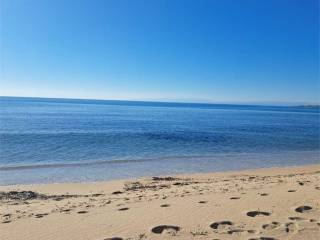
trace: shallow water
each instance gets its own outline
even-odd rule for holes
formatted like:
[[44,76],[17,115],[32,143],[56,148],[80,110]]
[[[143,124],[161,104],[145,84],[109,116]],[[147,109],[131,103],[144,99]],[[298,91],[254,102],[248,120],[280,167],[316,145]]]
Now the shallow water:
[[218,171],[277,166],[297,165],[320,162],[320,129],[319,120],[320,114],[318,108],[258,106],[166,103],[53,99],[25,98],[12,98],[0,97],[0,184],[91,181],[188,172],[197,172]]

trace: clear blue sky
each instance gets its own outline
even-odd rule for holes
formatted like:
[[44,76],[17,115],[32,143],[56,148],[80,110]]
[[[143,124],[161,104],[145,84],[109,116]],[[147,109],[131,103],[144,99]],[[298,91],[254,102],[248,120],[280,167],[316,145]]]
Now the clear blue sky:
[[144,0],[89,0],[85,1],[75,0],[1,0],[1,50],[0,95],[112,99],[126,99],[153,100],[248,103],[320,103],[319,92],[319,4],[318,0],[211,0],[207,1],[201,0]]

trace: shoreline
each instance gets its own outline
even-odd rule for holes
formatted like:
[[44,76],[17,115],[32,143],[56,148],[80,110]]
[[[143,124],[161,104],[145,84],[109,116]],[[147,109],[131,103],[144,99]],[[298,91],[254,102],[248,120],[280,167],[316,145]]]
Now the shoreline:
[[319,151],[301,151],[291,152],[286,152],[267,154],[262,153],[228,154],[202,156],[139,159],[133,160],[120,160],[72,163],[59,163],[16,166],[0,166],[0,186],[4,186],[28,184],[76,183],[97,182],[101,182],[117,180],[166,175],[176,175],[219,172],[240,171],[246,170],[264,168],[300,166],[320,163],[320,158]]
[[274,173],[278,171],[281,172],[288,170],[288,171],[295,172],[300,170],[304,171],[308,169],[319,168],[320,172],[320,161],[319,163],[313,164],[292,165],[284,166],[262,167],[245,169],[233,170],[218,171],[198,172],[171,174],[164,174],[152,176],[143,176],[139,177],[125,178],[106,180],[97,181],[71,182],[73,181],[67,182],[57,182],[41,183],[19,184],[0,185],[0,191],[4,191],[2,189],[12,188],[17,187],[25,187],[55,185],[84,185],[101,184],[105,184],[121,183],[130,181],[150,179],[154,177],[168,177],[168,176],[176,178],[191,177],[203,177],[208,176],[208,177],[216,175],[218,176],[221,175],[244,174],[251,174],[253,173],[258,174],[263,171],[263,172],[267,172]]
[[304,238],[313,239],[320,239],[320,164],[309,165],[290,167],[277,167],[236,171],[208,173],[184,174],[88,183],[64,183],[0,186],[0,231],[4,240],[24,239],[29,240],[41,239],[82,240],[90,239],[94,240],[117,239],[129,240],[175,239],[179,240],[186,239],[286,239],[295,240]]

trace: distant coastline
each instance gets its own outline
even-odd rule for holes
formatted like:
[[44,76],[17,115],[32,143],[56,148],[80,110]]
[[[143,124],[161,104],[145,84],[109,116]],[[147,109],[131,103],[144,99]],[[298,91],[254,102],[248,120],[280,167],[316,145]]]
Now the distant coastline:
[[296,107],[309,108],[320,108],[320,105],[300,105]]
[[265,102],[256,102],[258,103],[252,102],[221,102],[191,101],[157,100],[145,100],[123,99],[106,99],[84,98],[73,98],[57,97],[21,96],[0,96],[0,100],[2,99],[11,100],[9,99],[15,100],[19,99],[23,100],[40,101],[60,101],[66,103],[70,102],[71,103],[76,103],[80,101],[88,103],[105,103],[117,105],[128,104],[137,105],[154,106],[166,104],[169,106],[177,107],[182,106],[192,106],[196,107],[203,106],[219,106],[223,107],[225,106],[229,106],[260,107],[281,107],[304,108],[320,108],[320,104],[301,104],[297,103]]

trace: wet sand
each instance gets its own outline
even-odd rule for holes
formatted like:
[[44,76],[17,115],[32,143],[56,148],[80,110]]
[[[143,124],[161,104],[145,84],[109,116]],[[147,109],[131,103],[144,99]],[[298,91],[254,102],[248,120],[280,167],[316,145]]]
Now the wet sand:
[[244,239],[252,240],[294,239],[320,239],[320,164],[295,167],[262,169],[232,172],[200,174],[192,174],[92,183],[77,183],[7,186],[0,187],[0,231],[2,240],[22,239],[27,240],[51,239],[58,240],[96,240],[111,239],[115,240],[158,239]]

